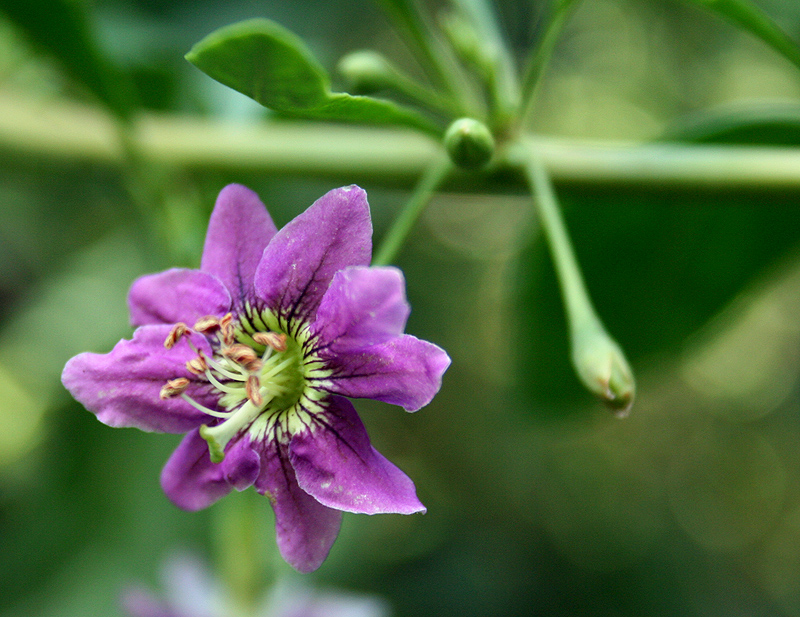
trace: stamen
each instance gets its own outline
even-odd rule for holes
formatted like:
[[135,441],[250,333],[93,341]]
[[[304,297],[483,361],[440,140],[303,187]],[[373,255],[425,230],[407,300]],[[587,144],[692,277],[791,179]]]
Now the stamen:
[[176,379],[170,380],[161,388],[159,396],[163,401],[183,393],[187,389],[190,384],[190,379],[182,377]]
[[249,400],[253,405],[260,408],[264,402],[260,392],[260,379],[255,375],[250,375],[247,380],[246,385],[246,393]]
[[221,332],[223,344],[227,346],[233,345],[235,338],[235,332],[233,326],[233,317],[232,313],[228,313],[220,319],[219,324]]
[[238,364],[244,367],[249,371],[256,371],[261,369],[261,362],[258,356],[252,348],[242,344],[235,344],[222,350],[222,355],[232,360]]
[[[226,393],[241,393],[241,386],[238,387],[226,385],[220,382],[210,371],[206,371],[205,375],[211,384],[215,386],[219,390]],[[241,377],[237,378],[233,378],[240,383],[242,381]]]
[[216,330],[220,328],[220,320],[216,317],[211,315],[207,315],[199,319],[194,326],[194,330],[203,334]]
[[287,336],[285,333],[271,332],[257,332],[252,335],[253,340],[260,344],[272,349],[277,352],[284,352],[287,348]]
[[186,362],[186,367],[188,371],[196,375],[200,375],[204,373],[208,370],[208,364],[202,352],[198,352],[198,356]]
[[234,412],[221,412],[210,409],[193,400],[193,399],[184,393],[185,394],[181,394],[181,398],[200,411],[208,415],[219,418],[227,418],[231,416]]
[[182,322],[178,322],[172,329],[169,334],[164,343],[164,348],[170,349],[176,344],[178,340],[189,333],[190,331],[186,324]]

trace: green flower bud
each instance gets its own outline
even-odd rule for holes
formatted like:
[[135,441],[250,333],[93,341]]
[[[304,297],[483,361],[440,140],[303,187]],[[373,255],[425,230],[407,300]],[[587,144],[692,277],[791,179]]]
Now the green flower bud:
[[352,92],[356,94],[370,94],[393,86],[397,78],[396,72],[387,59],[377,52],[370,50],[359,50],[348,54],[341,58],[337,67],[338,71],[345,79],[349,85]]
[[627,416],[633,403],[635,394],[635,383],[631,369],[620,346],[598,325],[576,335],[573,342],[573,362],[579,377],[586,387],[597,396],[619,417]]
[[477,169],[487,166],[494,152],[495,146],[494,139],[489,129],[482,123],[471,118],[461,118],[453,122],[448,128],[444,137],[444,145],[452,161],[458,166],[465,169]]

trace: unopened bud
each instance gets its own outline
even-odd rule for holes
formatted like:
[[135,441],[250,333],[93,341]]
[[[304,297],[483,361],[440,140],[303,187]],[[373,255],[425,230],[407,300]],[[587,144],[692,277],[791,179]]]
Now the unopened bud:
[[494,138],[485,124],[470,118],[462,118],[452,122],[444,134],[444,145],[452,161],[458,166],[465,169],[479,169],[486,166],[492,158],[495,147]]
[[348,54],[341,58],[337,67],[339,72],[346,80],[351,91],[355,94],[369,94],[389,88],[395,83],[396,72],[388,61],[379,53],[369,50],[359,50]]
[[627,417],[634,402],[635,390],[635,381],[629,365],[620,347],[605,331],[592,329],[583,336],[577,336],[573,348],[573,362],[579,377],[586,387],[600,398],[612,411],[617,417]]

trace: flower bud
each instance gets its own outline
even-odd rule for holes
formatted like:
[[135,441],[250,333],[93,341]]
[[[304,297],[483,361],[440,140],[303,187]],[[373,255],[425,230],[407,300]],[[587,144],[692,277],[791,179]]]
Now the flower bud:
[[603,401],[617,417],[626,417],[629,413],[635,396],[635,384],[632,372],[620,347],[603,329],[592,329],[588,332],[575,338],[573,348],[573,361],[577,374],[586,387]]
[[341,58],[338,64],[338,70],[348,83],[351,91],[356,94],[369,94],[392,87],[396,79],[396,72],[389,62],[379,53],[369,50],[360,50],[348,54]]
[[485,124],[470,118],[461,118],[453,122],[448,128],[444,137],[444,145],[452,161],[458,166],[465,169],[477,169],[487,166],[493,154],[495,146],[494,138]]

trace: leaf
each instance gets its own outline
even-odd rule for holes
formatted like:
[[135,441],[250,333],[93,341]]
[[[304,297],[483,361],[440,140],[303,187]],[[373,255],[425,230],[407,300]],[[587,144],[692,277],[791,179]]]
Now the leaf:
[[725,17],[766,43],[800,69],[800,46],[794,41],[760,8],[748,0],[687,0],[694,4],[702,6]]
[[212,33],[196,44],[186,56],[187,60],[217,81],[255,100],[266,107],[291,117],[321,120],[404,125],[440,136],[441,130],[421,115],[388,101],[361,96],[330,92],[330,78],[301,39],[275,22],[264,19],[252,19],[227,26]]
[[124,118],[129,117],[133,104],[133,98],[129,89],[130,85],[106,59],[97,42],[91,19],[84,2],[80,0],[51,0],[32,2],[28,0],[0,0],[0,10],[6,13],[14,23],[22,29],[34,43],[58,59],[75,80],[82,83],[91,91],[115,114]]
[[791,103],[778,103],[762,104],[752,105],[735,105],[693,113],[680,118],[667,128],[660,141],[753,145],[800,146],[800,105]]

